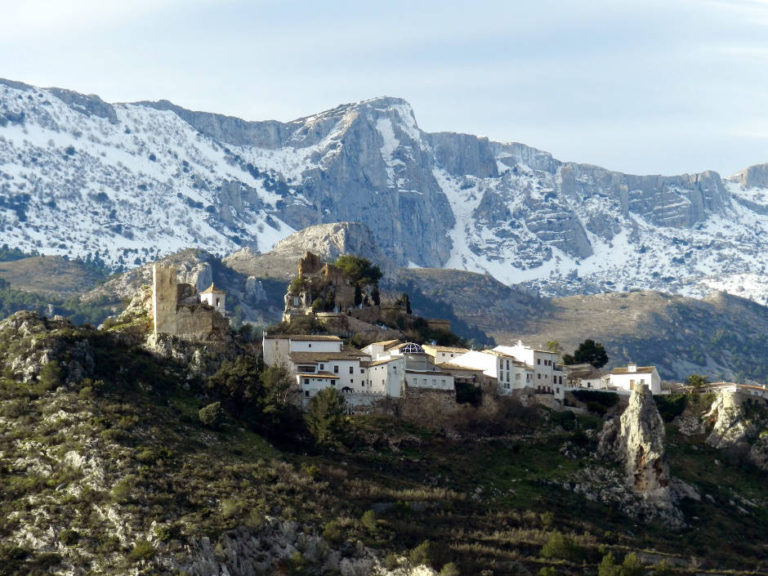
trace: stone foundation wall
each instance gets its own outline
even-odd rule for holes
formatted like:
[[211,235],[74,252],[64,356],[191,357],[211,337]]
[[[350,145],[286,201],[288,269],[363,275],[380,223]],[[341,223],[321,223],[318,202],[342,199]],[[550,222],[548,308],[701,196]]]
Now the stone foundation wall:
[[403,418],[419,423],[428,427],[440,427],[446,418],[457,413],[462,409],[462,405],[457,404],[454,390],[447,391],[406,387],[405,394],[401,406],[401,413]]

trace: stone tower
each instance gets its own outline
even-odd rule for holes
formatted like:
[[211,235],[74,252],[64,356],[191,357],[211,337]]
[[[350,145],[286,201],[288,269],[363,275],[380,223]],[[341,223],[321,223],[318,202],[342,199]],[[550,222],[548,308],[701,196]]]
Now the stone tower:
[[162,266],[154,263],[153,268],[153,297],[152,295],[153,309],[154,334],[176,334],[177,291],[176,270],[175,266]]

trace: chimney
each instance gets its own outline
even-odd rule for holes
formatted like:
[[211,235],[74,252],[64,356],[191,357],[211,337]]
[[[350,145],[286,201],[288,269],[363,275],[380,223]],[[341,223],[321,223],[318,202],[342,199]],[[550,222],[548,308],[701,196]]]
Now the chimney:
[[637,371],[637,364],[632,362],[631,361],[628,365],[628,370],[626,370],[630,373],[636,373]]

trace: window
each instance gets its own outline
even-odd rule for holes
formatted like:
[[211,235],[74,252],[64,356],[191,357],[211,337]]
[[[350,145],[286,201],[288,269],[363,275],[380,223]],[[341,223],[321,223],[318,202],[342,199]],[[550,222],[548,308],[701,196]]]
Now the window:
[[353,384],[354,384],[354,379],[350,379],[350,383]]
[[310,382],[309,378],[305,378],[304,380],[304,384],[309,386]]
[[308,348],[311,348],[312,346],[312,345],[310,342],[308,345]]
[[361,374],[365,373],[365,368],[360,368],[360,372]]
[[319,370],[324,370],[325,368],[324,369],[324,364],[320,363],[322,364],[319,364]]
[[339,372],[339,367],[338,365],[334,365],[334,373],[338,374]]
[[537,364],[541,365],[539,364],[541,364],[541,359],[539,359],[541,358],[537,359]]
[[309,391],[305,391],[305,397],[309,397],[310,393]]
[[351,365],[349,368],[349,374],[353,374],[354,373],[354,369]]
[[541,379],[541,374],[537,374],[537,379]]

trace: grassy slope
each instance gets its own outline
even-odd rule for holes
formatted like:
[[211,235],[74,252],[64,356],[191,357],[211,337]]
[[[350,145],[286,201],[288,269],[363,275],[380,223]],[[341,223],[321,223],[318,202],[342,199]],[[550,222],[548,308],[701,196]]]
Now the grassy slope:
[[104,276],[81,262],[66,260],[59,256],[35,256],[13,261],[0,262],[0,279],[7,280],[16,289],[52,296],[67,297],[85,292],[104,280]]

